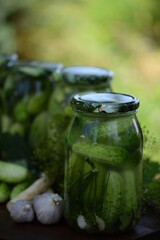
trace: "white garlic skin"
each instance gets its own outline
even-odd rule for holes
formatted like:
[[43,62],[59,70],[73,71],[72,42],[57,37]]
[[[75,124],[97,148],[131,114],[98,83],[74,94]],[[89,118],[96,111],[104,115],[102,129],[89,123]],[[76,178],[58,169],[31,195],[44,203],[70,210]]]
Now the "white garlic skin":
[[63,214],[64,205],[63,200],[58,194],[50,193],[46,193],[39,195],[34,198],[33,204],[36,215],[37,218],[40,223],[45,224],[50,224],[57,223],[62,218]]
[[13,204],[12,205],[10,209],[10,215],[13,220],[13,221],[21,223],[26,222],[32,222],[34,218],[35,215],[34,212],[33,208],[32,203],[26,200],[20,200],[18,201]]

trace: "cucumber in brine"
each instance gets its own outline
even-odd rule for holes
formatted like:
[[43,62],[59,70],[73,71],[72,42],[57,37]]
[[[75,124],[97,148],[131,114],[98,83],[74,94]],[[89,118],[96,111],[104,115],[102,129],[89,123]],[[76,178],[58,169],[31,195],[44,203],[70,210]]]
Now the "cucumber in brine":
[[124,149],[120,147],[116,146],[107,146],[100,144],[90,144],[86,142],[78,142],[80,143],[75,143],[72,148],[73,152],[74,152],[86,158],[92,159],[93,161],[99,163],[108,164],[112,166],[123,166],[123,163],[127,161],[128,159],[128,152]]
[[122,205],[123,187],[123,181],[121,176],[118,172],[112,171],[110,171],[106,181],[106,190],[104,194],[103,207],[102,209],[103,219],[105,221],[106,225],[106,230],[111,233],[112,233],[117,226],[117,224],[119,220],[120,212]]
[[124,170],[122,174],[124,181],[124,192],[123,203],[121,211],[120,219],[121,225],[120,223],[119,229],[123,232],[130,229],[134,220],[139,216],[137,216],[138,212],[138,207],[137,194],[135,182],[135,175],[133,170]]
[[137,204],[138,206],[137,199],[137,195],[135,183],[135,175],[133,170],[124,170],[122,174],[122,175],[124,179],[124,199],[125,203],[124,204],[125,208],[125,212],[129,215],[137,212]]
[[82,184],[83,184],[82,195],[81,197],[84,208],[89,208],[93,213],[97,213],[97,212],[101,207],[103,200],[103,194],[105,182],[106,172],[104,165],[100,163],[94,162],[91,160],[86,158],[85,163],[84,161],[84,166]]

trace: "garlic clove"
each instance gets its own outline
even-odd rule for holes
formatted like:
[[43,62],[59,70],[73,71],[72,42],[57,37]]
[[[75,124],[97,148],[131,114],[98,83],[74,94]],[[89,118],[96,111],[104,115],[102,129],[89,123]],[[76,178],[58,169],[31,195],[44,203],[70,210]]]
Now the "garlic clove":
[[100,231],[104,231],[105,229],[105,224],[104,220],[99,217],[96,215],[95,214],[96,220],[96,221],[98,228]]
[[79,215],[77,218],[77,224],[79,228],[83,230],[83,229],[87,230],[91,229],[91,225],[89,225],[86,221],[84,216],[83,215]]
[[13,220],[13,221],[21,223],[24,222],[29,222],[33,221],[35,215],[34,212],[33,208],[32,203],[26,200],[20,200],[16,202],[11,205],[10,211],[10,215]]
[[79,228],[81,229],[85,229],[87,226],[87,224],[84,217],[85,216],[79,215],[77,219],[77,223]]
[[50,193],[45,193],[35,197],[33,202],[34,208],[38,221],[44,224],[51,224],[56,223],[62,218],[63,214],[63,200],[58,194]]

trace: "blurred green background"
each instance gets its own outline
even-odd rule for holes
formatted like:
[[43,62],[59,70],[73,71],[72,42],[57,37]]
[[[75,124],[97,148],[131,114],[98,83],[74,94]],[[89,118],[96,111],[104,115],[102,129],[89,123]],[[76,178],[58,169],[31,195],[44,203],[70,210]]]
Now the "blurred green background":
[[[160,108],[159,104],[160,100],[160,0],[116,0],[112,1],[100,0],[67,0],[29,0],[25,1],[13,0],[0,0],[0,52],[17,52],[21,59],[31,59],[62,62],[66,65],[92,65],[104,67],[111,69],[115,72],[115,77],[113,83],[113,87],[114,91],[128,93],[135,95],[140,99],[141,104],[138,112],[138,116],[142,127],[146,126],[150,133],[151,140],[148,146],[148,154],[152,154],[152,160],[160,162]],[[152,137],[156,137],[156,142],[151,150],[152,141]]]

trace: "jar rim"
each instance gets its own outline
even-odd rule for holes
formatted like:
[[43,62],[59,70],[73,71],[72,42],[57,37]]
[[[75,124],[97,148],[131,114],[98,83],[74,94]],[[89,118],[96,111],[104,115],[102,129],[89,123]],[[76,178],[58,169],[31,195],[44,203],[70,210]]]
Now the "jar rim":
[[13,72],[18,72],[19,74],[23,74],[25,76],[29,76],[35,78],[40,77],[44,77],[49,74],[52,74],[57,68],[61,68],[63,65],[60,63],[52,62],[34,61],[28,61],[22,60],[20,61],[14,62],[9,64],[8,66],[12,69]]
[[6,66],[7,67],[10,62],[14,62],[18,59],[18,55],[15,53],[11,54],[7,54],[4,53],[0,54],[0,66]]
[[73,97],[71,101],[71,105],[74,111],[88,113],[103,114],[124,113],[134,111],[139,108],[139,99],[132,95],[122,93],[118,93],[96,92],[89,92],[85,93],[78,94],[74,96]]
[[106,83],[109,85],[114,75],[114,74],[111,70],[104,68],[93,66],[82,66],[74,65],[76,66],[71,66],[63,67],[63,68],[60,74],[61,74],[61,80],[65,82],[66,83],[80,85],[89,85],[91,84],[96,85]]

